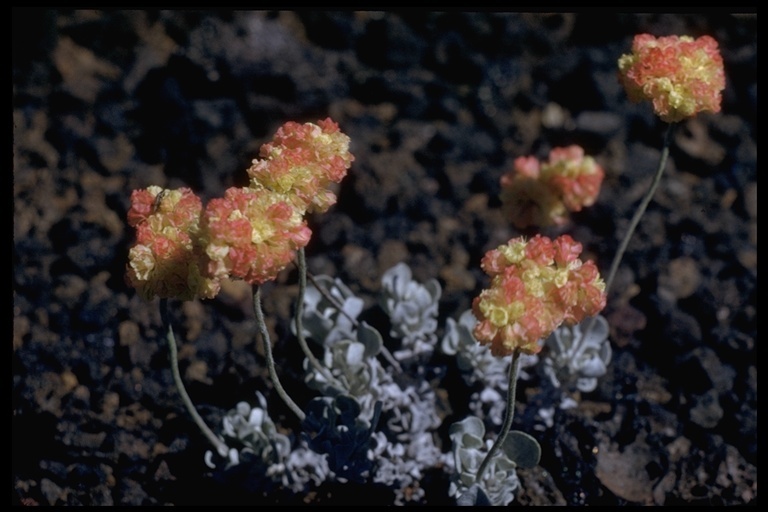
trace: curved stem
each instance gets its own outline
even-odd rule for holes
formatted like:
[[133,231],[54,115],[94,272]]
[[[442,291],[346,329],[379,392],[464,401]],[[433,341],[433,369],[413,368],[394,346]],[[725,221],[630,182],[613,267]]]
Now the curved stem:
[[638,207],[630,223],[630,225],[613,259],[606,282],[606,286],[605,291],[607,295],[615,277],[618,267],[637,226],[645,211],[648,205],[652,199],[659,184],[666,166],[674,124],[670,123],[665,134],[663,146],[659,166],[648,191]]
[[173,378],[184,405],[194,421],[208,440],[213,444],[219,454],[225,458],[229,450],[228,446],[217,437],[206,424],[195,408],[186,390],[181,377],[178,364],[178,355],[174,332],[169,318],[168,309],[168,299],[161,299],[160,303],[162,320],[167,325],[167,340],[170,356],[170,361]]
[[263,312],[261,306],[261,288],[257,285],[253,286],[254,291],[253,306],[256,319],[263,343],[270,378],[278,394],[299,419],[303,421],[306,417],[304,413],[290,397],[281,385],[276,371],[269,334],[264,319]]
[[348,387],[339,382],[331,373],[328,368],[323,366],[310,350],[303,333],[302,317],[303,311],[303,304],[306,288],[306,281],[307,275],[306,262],[304,248],[302,247],[298,251],[299,289],[299,293],[296,305],[295,318],[296,335],[300,346],[305,355],[313,368],[320,374],[333,386],[344,391],[348,391]]
[[[608,276],[605,281],[605,293],[607,297],[619,267],[620,263],[637,226],[645,212],[657,189],[666,166],[674,124],[670,123],[667,127],[665,134],[660,162],[649,189],[639,205],[632,218],[628,229],[615,254],[609,270]],[[594,317],[591,317],[585,321],[582,331],[582,340],[588,335],[594,323]]]
[[515,403],[516,386],[519,371],[520,359],[520,350],[515,350],[512,355],[512,360],[509,373],[509,385],[507,399],[505,418],[500,433],[488,453],[483,460],[475,477],[475,483],[480,484],[483,475],[489,465],[491,460],[499,449],[503,444],[510,430],[513,420],[515,411],[514,407]]

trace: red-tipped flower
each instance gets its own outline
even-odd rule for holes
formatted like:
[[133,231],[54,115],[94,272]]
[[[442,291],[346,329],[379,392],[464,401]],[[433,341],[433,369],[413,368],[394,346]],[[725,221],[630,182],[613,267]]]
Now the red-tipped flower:
[[261,284],[272,279],[294,259],[296,249],[306,246],[312,234],[303,218],[303,213],[281,195],[264,188],[231,188],[226,190],[224,198],[212,199],[206,208],[201,229],[201,236],[206,248],[206,253],[210,261],[208,269],[211,275],[221,278],[230,277],[242,279],[251,284]]
[[517,351],[528,354],[536,354],[542,349],[539,340],[545,338],[563,323],[572,325],[601,311],[606,306],[605,285],[592,261],[583,262],[578,258],[583,247],[566,234],[554,240],[538,235],[527,241],[521,236],[485,254],[481,263],[482,269],[492,277],[491,287],[482,291],[473,302],[473,312],[478,321],[474,330],[475,337],[482,345],[490,345],[491,352],[497,356],[505,356]]
[[634,36],[631,54],[622,55],[618,62],[620,80],[631,100],[636,102],[647,100],[652,102],[655,113],[663,120],[670,123],[682,120],[703,111],[720,112],[722,93],[725,87],[725,76],[722,57],[717,43],[712,37],[703,36],[696,39],[686,36],[671,36],[655,38],[647,33]]
[[263,145],[260,152],[261,160],[254,160],[248,172],[255,188],[263,187],[286,196],[298,208],[308,211],[324,212],[336,202],[336,196],[329,188],[330,184],[340,182],[345,176],[354,158],[349,151],[350,138],[338,130],[338,125],[329,118],[316,123],[301,124],[293,122],[285,123],[277,132],[272,142]]
[[520,157],[515,160],[513,170],[501,177],[501,198],[504,210],[515,226],[522,229],[530,226],[545,227],[552,225],[561,225],[567,221],[569,211],[574,212],[579,211],[585,206],[593,205],[599,193],[604,176],[604,170],[590,157],[585,155],[581,147],[574,145],[566,147],[552,149],[547,162],[540,162],[534,157]]
[[136,228],[137,237],[136,244],[130,249],[126,278],[128,283],[135,288],[144,299],[150,300],[155,297],[188,300],[213,297],[219,292],[219,282],[207,274],[207,260],[201,246],[197,242],[202,202],[190,189],[165,190],[154,185],[146,189],[136,190],[131,195],[131,207],[128,213],[129,224]]
[[196,297],[211,298],[218,293],[220,279],[238,278],[257,285],[274,278],[295,257],[295,251],[308,243],[311,233],[304,218],[307,211],[324,211],[337,200],[329,186],[342,180],[354,158],[348,150],[350,140],[331,119],[326,119],[314,124],[285,123],[278,131],[273,141],[261,147],[262,160],[256,160],[249,170],[251,185],[246,188],[229,188],[224,197],[211,200],[204,212],[199,198],[188,189],[164,190],[155,186],[133,192],[127,222],[137,230],[137,245],[130,250],[127,280],[146,300],[155,297],[189,300]]

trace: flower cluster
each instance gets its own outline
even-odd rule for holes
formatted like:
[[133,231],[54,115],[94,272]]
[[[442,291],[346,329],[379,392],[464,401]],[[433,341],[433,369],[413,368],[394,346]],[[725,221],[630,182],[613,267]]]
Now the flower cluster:
[[173,190],[162,189],[156,185],[146,189],[134,190],[131,196],[131,207],[127,215],[129,224],[136,229],[137,237],[136,243],[130,250],[126,277],[128,284],[136,288],[141,297],[149,301],[156,296],[163,298],[177,297],[183,300],[190,300],[196,297],[211,298],[219,292],[219,281],[207,275],[203,264],[205,256],[203,249],[198,243],[199,222],[202,206],[200,199],[188,188]]
[[520,157],[515,160],[513,170],[502,176],[500,181],[502,189],[501,198],[505,212],[516,227],[523,229],[530,226],[541,226],[560,225],[567,221],[567,213],[580,211],[583,207],[593,205],[599,193],[604,176],[604,171],[592,157],[585,156],[583,148],[575,145],[551,149],[548,161],[540,162],[534,157]]
[[473,301],[472,310],[478,321],[473,333],[481,344],[490,345],[492,353],[497,356],[505,356],[517,351],[527,354],[536,354],[542,349],[539,340],[547,336],[563,323],[571,325],[588,316],[595,315],[605,307],[605,285],[593,261],[582,262],[579,257],[583,246],[565,234],[553,241],[539,234],[527,241],[522,237],[511,239],[508,243],[486,253],[481,263],[482,268],[492,279],[491,287],[482,291]]
[[130,251],[126,280],[147,300],[157,297],[187,300],[213,297],[218,293],[220,279],[237,278],[252,284],[261,284],[272,279],[291,262],[297,249],[305,247],[312,235],[304,216],[311,211],[324,211],[335,202],[335,196],[327,187],[343,178],[354,157],[349,152],[349,139],[330,118],[315,123],[286,123],[278,131],[273,142],[263,145],[260,152],[266,159],[257,161],[248,171],[252,179],[249,187],[227,189],[224,197],[212,199],[204,210],[201,201],[190,189],[165,190],[155,186],[132,192],[128,221],[137,231],[137,243]]
[[624,54],[619,60],[619,78],[631,100],[637,102],[645,100],[651,101],[655,112],[664,122],[676,122],[703,111],[720,112],[722,91],[725,87],[725,77],[722,57],[716,41],[710,35],[694,39],[687,36],[671,36],[655,38],[647,33],[634,36],[631,54]]
[[276,194],[266,189],[240,188],[231,188],[226,190],[224,198],[212,199],[206,207],[202,229],[202,237],[205,243],[206,253],[210,260],[208,271],[216,278],[235,277],[253,284],[260,284],[275,278],[278,272],[291,262],[296,249],[306,246],[312,234],[300,211]]
[[281,194],[285,194],[294,205],[303,211],[315,212],[324,212],[337,201],[335,194],[328,189],[331,183],[338,183],[343,179],[354,158],[348,151],[350,141],[349,137],[339,131],[338,125],[329,118],[315,124],[311,123],[301,124],[289,121],[279,129],[273,141],[262,146],[260,152],[261,160],[256,159],[248,170],[251,181],[251,186],[257,188],[264,187]]

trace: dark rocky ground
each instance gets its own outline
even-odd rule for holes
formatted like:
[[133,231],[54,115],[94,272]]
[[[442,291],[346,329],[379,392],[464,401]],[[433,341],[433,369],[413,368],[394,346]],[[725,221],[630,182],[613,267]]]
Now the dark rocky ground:
[[[478,264],[484,252],[517,234],[499,213],[499,178],[519,155],[545,156],[551,147],[579,143],[604,166],[607,176],[597,205],[576,215],[566,228],[605,271],[655,167],[664,128],[647,105],[630,105],[616,80],[616,61],[637,33],[711,35],[720,42],[728,79],[721,113],[685,121],[676,131],[666,176],[629,248],[605,313],[610,322],[614,359],[597,389],[557,417],[553,429],[534,433],[544,449],[540,467],[519,472],[524,487],[513,504],[755,505],[757,499],[756,210],[757,15],[697,15],[429,13],[238,12],[13,10],[13,203],[12,504],[105,505],[279,503],[388,503],[388,490],[327,484],[306,497],[276,492],[267,498],[210,475],[202,460],[207,444],[184,411],[172,384],[157,303],[145,303],[122,278],[133,233],[125,221],[131,190],[152,185],[191,187],[205,199],[218,196],[229,186],[246,184],[245,168],[282,123],[332,117],[351,138],[356,161],[340,188],[338,205],[311,220],[314,236],[307,252],[311,271],[341,277],[358,295],[374,297],[382,272],[400,260],[410,264],[418,281],[436,277],[443,286],[439,325],[463,311],[486,282]],[[175,304],[183,376],[200,412],[213,426],[239,399],[252,401],[256,389],[270,396],[270,413],[286,430],[298,427],[267,384],[263,357],[256,345],[249,290],[234,283],[213,301]],[[301,397],[298,359],[286,327],[296,288],[295,272],[287,271],[267,291],[266,305],[286,386]],[[450,503],[439,471],[426,483],[426,504]],[[467,396],[455,382],[441,382],[449,400]],[[532,390],[522,386],[519,397],[522,411]],[[520,414],[514,427],[531,431]]]

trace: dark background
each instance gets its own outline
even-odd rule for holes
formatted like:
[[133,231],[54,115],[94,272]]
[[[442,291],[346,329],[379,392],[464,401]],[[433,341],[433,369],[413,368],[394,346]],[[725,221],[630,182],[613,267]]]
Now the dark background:
[[[332,117],[351,138],[355,162],[338,190],[338,204],[310,221],[314,234],[307,252],[311,272],[339,277],[373,305],[382,272],[401,260],[409,264],[419,282],[436,277],[443,287],[439,322],[458,317],[487,282],[478,265],[484,252],[518,234],[499,211],[499,178],[519,155],[546,156],[552,147],[579,143],[606,169],[606,179],[596,205],[573,216],[571,224],[543,234],[571,233],[605,272],[658,162],[664,127],[647,104],[630,104],[616,79],[616,62],[636,34],[712,36],[720,43],[727,79],[721,112],[683,121],[676,129],[666,175],[629,247],[604,314],[610,321],[614,359],[595,391],[581,397],[579,408],[559,413],[553,428],[535,433],[519,413],[515,427],[535,434],[544,449],[540,467],[519,471],[523,487],[513,504],[755,504],[757,494],[756,329],[756,189],[757,19],[755,14],[678,14],[434,12],[99,11],[19,9],[12,12],[13,140],[13,205],[12,500],[13,504],[124,505],[156,504],[365,503],[372,492],[362,486],[326,485],[305,497],[276,492],[267,497],[209,473],[202,456],[208,446],[182,407],[172,383],[157,304],[144,302],[123,281],[132,233],[125,220],[131,190],[149,186],[192,187],[205,201],[247,181],[245,170],[282,123]],[[249,287],[230,282],[215,300],[174,304],[182,373],[200,413],[215,428],[226,411],[258,390],[268,395],[271,416],[287,431],[299,426],[269,389],[261,348],[257,348]],[[285,386],[301,400],[312,397],[301,382],[300,359],[287,327],[296,290],[296,272],[288,268],[266,291],[265,305]],[[468,407],[459,381],[438,382],[453,410],[438,435]],[[438,470],[425,485],[427,504],[447,503],[447,478]],[[522,412],[536,385],[523,385],[517,398]],[[378,504],[392,499],[390,491],[376,488]],[[452,361],[439,360],[456,377]]]

